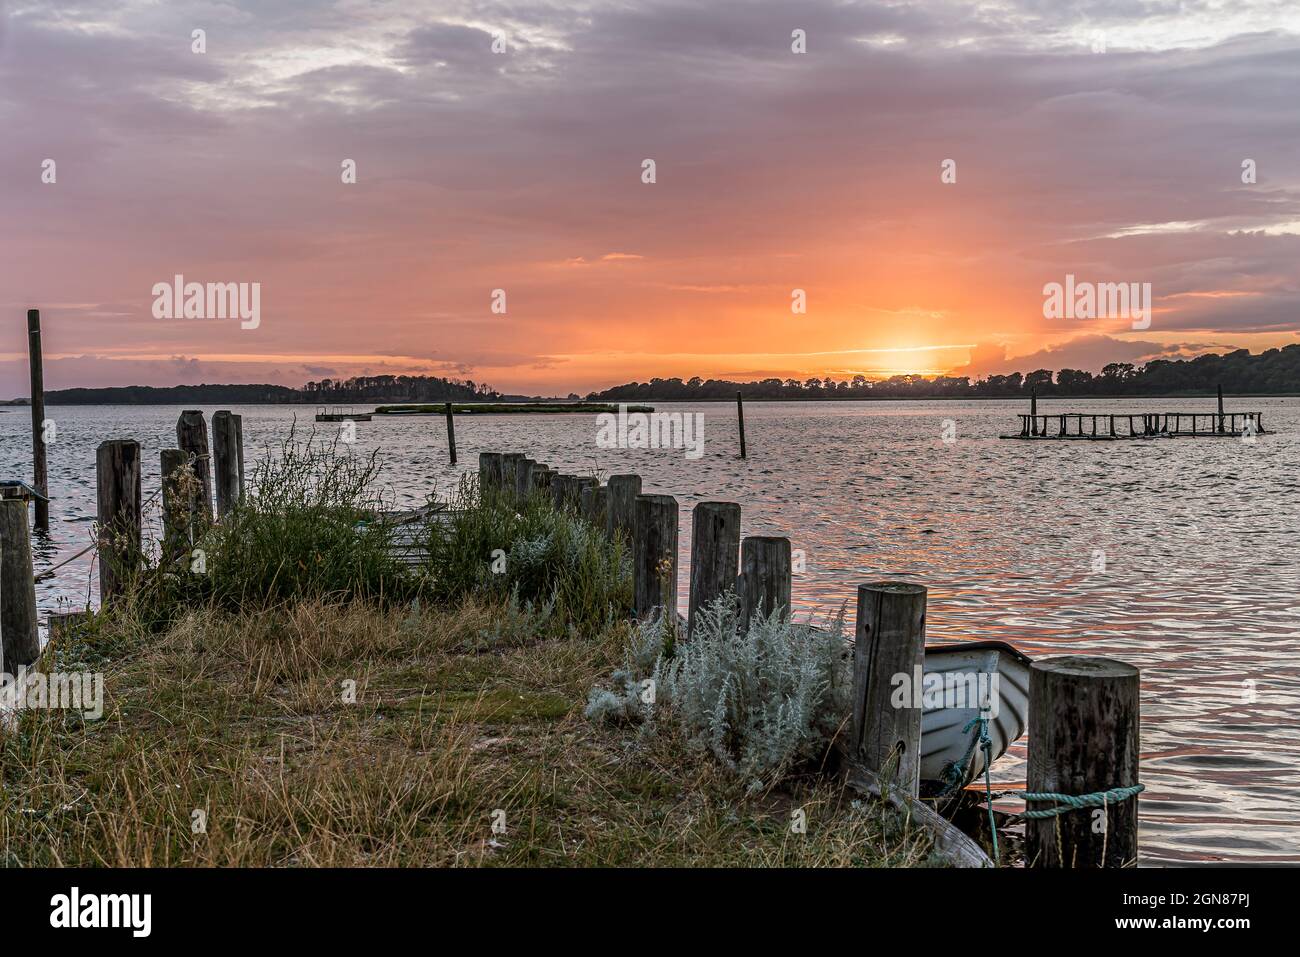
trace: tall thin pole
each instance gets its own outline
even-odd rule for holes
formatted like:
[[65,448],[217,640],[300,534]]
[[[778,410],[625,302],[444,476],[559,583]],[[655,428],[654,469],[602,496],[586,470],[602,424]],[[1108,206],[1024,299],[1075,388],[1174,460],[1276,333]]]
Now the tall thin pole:
[[48,531],[49,524],[48,483],[46,448],[44,434],[45,404],[44,400],[40,316],[39,310],[33,309],[27,311],[30,376],[34,488],[41,495],[34,502],[34,527],[41,531]]
[[1224,431],[1224,417],[1225,413],[1223,392],[1221,384],[1217,384],[1218,418],[1217,431],[1221,433]]
[[742,394],[739,390],[737,393],[737,405],[739,429],[740,451],[740,456],[742,459],[746,458],[746,445]]
[[445,407],[446,422],[449,446],[450,464],[454,466],[457,462],[453,406],[452,402],[448,401]]

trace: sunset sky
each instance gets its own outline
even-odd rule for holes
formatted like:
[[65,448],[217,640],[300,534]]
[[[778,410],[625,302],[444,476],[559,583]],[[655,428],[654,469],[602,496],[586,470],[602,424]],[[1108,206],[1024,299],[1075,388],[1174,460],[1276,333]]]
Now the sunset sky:
[[[25,309],[42,308],[48,387],[215,382],[302,382],[357,374],[424,373],[475,379],[507,392],[566,394],[657,376],[749,378],[991,372],[1071,367],[1300,343],[1300,3],[1147,0],[856,3],[701,0],[416,2],[403,0],[185,2],[0,0],[0,399],[27,394]],[[1150,328],[1136,332],[1127,320],[1044,319],[1043,287],[1070,274],[1095,282],[1151,282],[1155,306]],[[152,287],[180,272],[190,281],[260,282],[262,323],[154,318]],[[807,314],[791,314],[791,290],[806,290]],[[506,290],[507,314],[490,311],[493,289]],[[807,53],[792,53],[792,30],[806,31]],[[956,183],[940,182],[944,159],[956,161]],[[343,160],[356,161],[357,183],[342,183]],[[641,182],[645,158],[656,161],[656,183]],[[206,53],[192,52],[194,29],[206,31]],[[1254,160],[1257,182],[1242,183],[1243,160]],[[43,160],[55,160],[56,182],[42,182]]]

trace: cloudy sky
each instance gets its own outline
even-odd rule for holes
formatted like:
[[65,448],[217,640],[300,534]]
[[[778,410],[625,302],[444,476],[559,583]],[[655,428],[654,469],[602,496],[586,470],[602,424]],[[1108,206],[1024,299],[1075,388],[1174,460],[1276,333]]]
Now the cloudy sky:
[[[42,308],[48,386],[303,381],[362,373],[424,372],[483,380],[505,391],[554,394],[658,376],[838,376],[1076,367],[1300,342],[1300,6],[1291,0],[1005,0],[983,3],[768,2],[764,0],[425,2],[406,0],[0,1],[0,398],[26,394],[24,309]],[[1129,319],[1044,319],[1043,286],[1071,274],[1086,282],[1150,282],[1155,305],[1149,329],[1134,330]],[[261,323],[153,317],[153,286],[180,273],[189,281],[261,283]],[[807,314],[791,312],[793,289],[806,291]],[[492,313],[494,289],[505,290],[506,314]],[[642,182],[643,160],[655,160],[655,183]],[[955,162],[956,182],[942,182],[943,161]],[[792,51],[794,30],[806,35],[806,53]],[[351,159],[357,182],[343,183],[342,164]]]

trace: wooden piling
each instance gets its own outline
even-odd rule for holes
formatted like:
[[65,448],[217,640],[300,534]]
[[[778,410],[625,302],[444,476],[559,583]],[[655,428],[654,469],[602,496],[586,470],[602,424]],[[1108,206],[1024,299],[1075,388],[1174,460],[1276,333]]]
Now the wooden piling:
[[114,440],[101,443],[97,450],[97,513],[99,528],[98,549],[101,605],[106,605],[125,589],[138,567],[140,555],[142,506],[141,487],[141,447],[135,440]]
[[201,529],[196,527],[200,505],[197,489],[188,454],[178,449],[163,449],[160,453],[160,466],[162,497],[163,540],[162,545],[165,562],[180,560],[190,549]]
[[608,487],[597,484],[593,483],[580,487],[579,509],[582,516],[588,523],[604,531],[607,523],[608,499]]
[[[1049,793],[1080,797],[1139,784],[1139,704],[1140,670],[1125,663],[1101,657],[1063,656],[1037,660],[1031,665],[1027,789],[1030,793]],[[1026,861],[1028,867],[1093,869],[1132,866],[1137,856],[1138,801],[1136,795],[1096,808],[1072,809],[1056,816],[1026,821]],[[1057,801],[1028,801],[1029,811],[1054,807]]]
[[741,569],[736,585],[740,600],[740,619],[742,628],[747,628],[752,616],[757,612],[770,617],[778,608],[783,609],[783,617],[789,617],[791,604],[792,554],[790,540],[784,537],[748,536],[741,543]]
[[607,515],[607,533],[611,540],[621,533],[630,543],[633,537],[635,521],[635,501],[637,496],[641,494],[642,485],[641,476],[633,474],[612,475],[608,480],[609,496]]
[[674,497],[666,495],[636,495],[633,543],[633,568],[634,616],[640,620],[649,618],[660,608],[675,621],[678,553],[678,502]]
[[552,502],[555,509],[562,510],[567,508],[570,495],[571,484],[577,477],[566,473],[558,472],[552,476],[551,486]]
[[202,412],[198,410],[187,410],[181,413],[177,423],[177,447],[192,457],[192,467],[199,484],[200,513],[203,524],[211,522],[213,513],[213,489],[207,425]]
[[485,496],[500,489],[502,477],[502,454],[495,452],[481,452],[479,456],[479,486],[481,496]]
[[[923,660],[927,590],[921,585],[899,582],[877,582],[858,586],[854,673],[852,741],[854,754],[868,770],[892,782],[907,795],[915,798],[919,791]],[[911,691],[901,707],[895,707],[896,676],[905,676],[905,688]]]
[[535,493],[543,495],[550,495],[551,483],[555,472],[545,465],[538,463],[532,468],[531,475],[532,488]]
[[457,465],[457,457],[455,433],[453,404],[450,401],[445,404],[445,412],[448,442],[450,465]]
[[533,487],[532,475],[537,463],[530,458],[524,457],[515,462],[515,495],[521,500],[526,498],[531,494]]
[[40,654],[39,628],[27,504],[23,498],[0,498],[0,633],[3,652],[2,660],[10,671],[34,663]]
[[576,476],[571,479],[566,500],[568,509],[580,516],[585,515],[582,504],[584,492],[589,489],[593,489],[599,486],[599,480],[592,476]]
[[43,497],[34,499],[34,528],[39,531],[49,531],[49,518],[48,490],[47,452],[44,433],[45,407],[43,385],[43,365],[39,309],[30,309],[27,313],[30,376],[33,464],[33,488]]
[[50,612],[47,617],[47,626],[50,642],[56,641],[61,637],[69,634],[91,621],[92,613],[86,609],[76,611],[66,611]]
[[1224,417],[1225,413],[1223,392],[1221,384],[1216,385],[1217,393],[1217,406],[1218,410],[1217,431],[1222,434],[1225,431],[1224,424]]
[[746,443],[742,393],[737,390],[737,404],[740,450],[740,456],[743,460],[747,457],[746,448]]
[[215,485],[216,508],[218,518],[224,517],[244,496],[244,471],[242,433],[242,416],[225,410],[214,412],[212,419],[212,448]]
[[501,455],[501,488],[511,495],[515,494],[517,485],[517,468],[519,461],[524,458],[524,453],[511,452]]
[[687,635],[693,633],[698,612],[725,593],[734,591],[738,573],[738,554],[740,541],[741,506],[731,502],[698,502],[693,509],[693,521]]

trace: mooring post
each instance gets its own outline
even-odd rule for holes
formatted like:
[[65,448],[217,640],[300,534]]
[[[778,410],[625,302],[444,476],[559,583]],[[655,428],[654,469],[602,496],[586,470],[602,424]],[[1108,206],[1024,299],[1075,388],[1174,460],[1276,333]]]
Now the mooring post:
[[1037,395],[1036,390],[1031,390],[1031,409],[1030,413],[1032,419],[1037,417]]
[[567,507],[571,482],[577,477],[558,471],[552,478],[551,485],[552,505],[557,510],[563,510]]
[[529,496],[533,487],[532,476],[537,463],[529,457],[522,457],[515,463],[515,495],[522,500]]
[[39,309],[30,309],[27,313],[30,376],[33,464],[33,487],[43,497],[34,499],[34,527],[40,531],[48,531],[49,525],[48,486],[47,453],[45,438],[45,407],[43,385],[43,366]]
[[[887,781],[892,779],[905,794],[914,798],[919,794],[924,642],[927,593],[926,587],[910,583],[885,581],[858,585],[854,659],[852,751],[866,767]],[[900,679],[908,692],[899,706],[894,696]]]
[[579,486],[579,511],[584,520],[603,531],[606,527],[608,502],[608,486],[601,486],[593,480]]
[[47,625],[50,641],[56,641],[62,636],[67,635],[91,620],[92,616],[90,610],[81,610],[77,611],[62,611],[50,612],[47,617]]
[[678,501],[671,495],[636,495],[633,541],[633,613],[638,620],[648,619],[659,608],[663,607],[665,616],[675,616],[678,554]]
[[598,478],[590,476],[576,476],[571,478],[567,491],[566,502],[569,509],[581,517],[585,514],[583,506],[583,493],[589,489],[595,489],[599,484]]
[[[1123,662],[1100,657],[1064,656],[1037,660],[1031,665],[1027,787],[1029,793],[1063,795],[1073,798],[1102,794],[1139,785],[1140,670]],[[1026,820],[1026,864],[1032,868],[1110,868],[1132,866],[1137,856],[1138,801],[1136,795],[1115,794],[1103,806],[1074,808],[1055,816]],[[1065,803],[1058,800],[1028,801],[1028,811],[1045,810]]]
[[213,514],[213,496],[210,455],[207,425],[202,412],[198,410],[186,410],[181,413],[177,425],[177,447],[192,457],[192,467],[199,484],[200,509],[204,525],[211,522]]
[[792,553],[790,540],[785,537],[761,536],[748,536],[741,543],[741,571],[735,582],[740,601],[740,620],[742,629],[747,628],[753,615],[760,612],[765,616],[771,616],[778,608],[783,610],[782,617],[789,618],[791,607],[792,577]]
[[692,511],[693,521],[687,635],[693,634],[698,612],[724,594],[735,590],[738,572],[738,553],[740,541],[741,506],[731,502],[698,502]]
[[502,471],[501,453],[493,452],[481,452],[479,456],[479,480],[480,496],[500,487]]
[[457,459],[453,405],[449,400],[445,406],[445,412],[448,441],[450,465],[457,465]]
[[162,449],[160,455],[163,532],[163,556],[166,561],[176,561],[183,557],[190,549],[201,528],[196,527],[200,505],[196,480],[189,462],[188,454],[178,449]]
[[137,569],[140,555],[142,506],[141,489],[141,447],[135,440],[114,440],[101,443],[97,450],[97,514],[99,529],[98,549],[101,605],[106,605],[127,586]]
[[0,631],[3,660],[11,670],[35,662],[40,653],[36,595],[26,499],[20,498],[2,498],[0,502]]
[[611,540],[621,533],[630,543],[632,539],[635,521],[635,501],[637,496],[641,494],[642,482],[640,475],[630,474],[612,475],[608,480],[609,496],[607,515],[607,534]]
[[244,496],[244,470],[242,436],[242,416],[225,410],[214,412],[212,419],[212,445],[217,514],[218,518],[224,517]]
[[1223,391],[1221,383],[1216,385],[1217,390],[1218,424],[1217,430],[1220,434],[1224,432],[1224,418],[1225,412]]
[[747,456],[742,392],[737,391],[737,404],[740,450],[740,457],[744,460]]
[[517,470],[518,464],[524,457],[524,453],[511,452],[502,454],[501,461],[501,487],[508,495],[514,495],[517,488]]

